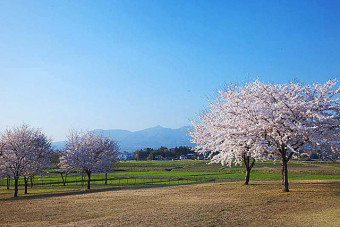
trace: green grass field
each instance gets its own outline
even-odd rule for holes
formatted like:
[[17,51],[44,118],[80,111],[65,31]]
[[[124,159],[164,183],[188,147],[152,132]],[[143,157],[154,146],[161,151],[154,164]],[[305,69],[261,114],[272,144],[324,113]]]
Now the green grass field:
[[[129,161],[117,163],[115,171],[108,174],[108,185],[104,185],[104,173],[94,173],[91,178],[93,180],[91,183],[93,189],[112,188],[128,188],[140,186],[189,184],[213,182],[234,181],[243,181],[245,174],[244,166],[232,166],[231,168],[215,164],[209,164],[205,161]],[[289,180],[340,180],[340,162],[298,161],[291,161],[289,164]],[[55,173],[56,170],[50,170],[49,173],[43,176],[35,176],[34,181],[34,187],[29,189],[29,195],[45,194],[78,191],[82,191],[86,189],[86,177],[84,177],[82,183],[82,176],[76,173],[70,174],[67,178],[67,186],[62,186],[62,180],[60,174]],[[280,169],[282,165],[278,162],[268,161],[266,162],[257,162],[251,172],[251,181],[276,181],[281,179]],[[6,190],[6,182],[4,179],[0,185],[0,198],[6,198],[12,196],[14,181],[11,181],[11,190]],[[20,187],[19,196],[23,195],[22,189],[24,184],[23,179],[20,179],[19,185]]]
[[[122,162],[118,163],[117,168],[114,174],[130,176],[156,176],[179,177],[192,177],[213,178],[226,179],[230,178],[237,179],[243,179],[245,171],[244,166],[232,166],[231,168],[217,164],[209,164],[205,161],[135,161],[133,162]],[[291,161],[289,164],[289,175],[290,179],[303,180],[316,179],[314,180],[331,179],[340,179],[340,162],[322,162],[300,161]],[[277,180],[281,179],[280,170],[282,165],[278,162],[269,161],[267,162],[257,162],[251,172],[251,180]]]

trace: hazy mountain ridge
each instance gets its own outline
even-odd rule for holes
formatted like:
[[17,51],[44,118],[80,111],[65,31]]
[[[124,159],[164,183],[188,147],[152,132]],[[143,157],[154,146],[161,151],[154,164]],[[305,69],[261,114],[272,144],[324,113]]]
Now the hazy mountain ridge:
[[[190,141],[190,136],[188,135],[188,131],[190,128],[190,126],[185,126],[177,129],[165,128],[161,126],[154,127],[142,130],[133,132],[126,130],[117,129],[111,130],[96,129],[91,131],[96,134],[101,134],[101,135],[110,137],[110,138],[118,140],[122,151],[127,151],[131,152],[148,147],[153,148],[158,148],[161,146],[165,146],[169,148],[179,146],[194,146]],[[52,146],[59,149],[65,147],[65,141],[53,142]]]

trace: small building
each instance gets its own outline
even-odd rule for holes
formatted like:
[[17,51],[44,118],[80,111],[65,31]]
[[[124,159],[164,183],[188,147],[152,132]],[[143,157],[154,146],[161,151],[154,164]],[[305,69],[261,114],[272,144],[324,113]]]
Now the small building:
[[126,151],[122,151],[124,152],[119,152],[118,155],[118,159],[123,161],[124,160],[134,159],[133,158],[133,153],[128,152]]
[[186,160],[188,158],[184,155],[181,155],[180,158],[180,160]]
[[196,155],[191,153],[189,154],[188,154],[185,156],[189,159],[193,159],[192,160],[196,159]]
[[164,159],[162,155],[155,155],[154,160],[163,160]]

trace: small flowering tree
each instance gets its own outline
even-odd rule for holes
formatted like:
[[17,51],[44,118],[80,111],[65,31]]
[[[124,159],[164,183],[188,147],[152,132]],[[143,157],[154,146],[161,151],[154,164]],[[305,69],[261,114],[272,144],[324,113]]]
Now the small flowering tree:
[[242,113],[246,111],[246,107],[249,106],[248,101],[242,93],[243,89],[235,86],[226,88],[224,92],[220,91],[220,98],[214,103],[210,103],[211,109],[200,116],[199,121],[193,121],[194,129],[189,133],[193,138],[192,142],[196,144],[196,151],[202,154],[209,153],[212,163],[220,163],[224,165],[226,164],[231,167],[232,161],[236,164],[244,164],[246,169],[245,185],[249,185],[250,172],[254,165],[256,160],[262,160],[266,158],[264,149],[260,146],[257,145],[262,142],[261,137],[255,134],[250,134],[247,122],[242,119]]
[[18,183],[19,177],[23,176],[25,180],[25,195],[27,192],[27,185],[28,177],[42,172],[41,171],[49,166],[49,160],[51,148],[51,141],[38,129],[29,128],[27,124],[22,126],[6,130],[4,134],[1,137],[0,167],[1,173],[8,177],[9,176],[13,177],[15,181],[14,197],[17,197],[18,193]]
[[118,160],[118,153],[120,148],[117,142],[108,138],[102,138],[102,148],[110,152],[105,152],[102,157],[102,166],[101,168],[102,170],[105,174],[105,183],[107,186],[108,174],[110,172],[114,170],[115,164]]
[[96,135],[92,133],[86,133],[72,132],[68,137],[65,150],[60,158],[60,164],[61,168],[70,169],[77,169],[83,171],[87,174],[88,178],[88,184],[87,188],[90,189],[91,174],[96,171],[103,171],[107,172],[114,164],[117,159],[117,155],[119,150],[119,147],[116,141],[109,138],[105,138],[100,135]]
[[61,175],[61,178],[63,182],[63,186],[66,186],[67,180],[68,175],[72,169],[68,164],[64,163],[64,164],[60,162],[58,165],[59,169],[58,173]]
[[50,146],[50,142],[49,142],[44,145],[42,144],[37,146],[34,151],[35,155],[35,161],[28,164],[26,169],[23,172],[24,181],[25,187],[25,194],[29,193],[28,192],[28,182],[30,178],[31,180],[31,188],[33,185],[33,179],[34,175],[40,174],[41,175],[43,174],[43,170],[47,169],[50,165],[50,161],[51,153],[50,155],[51,150]]

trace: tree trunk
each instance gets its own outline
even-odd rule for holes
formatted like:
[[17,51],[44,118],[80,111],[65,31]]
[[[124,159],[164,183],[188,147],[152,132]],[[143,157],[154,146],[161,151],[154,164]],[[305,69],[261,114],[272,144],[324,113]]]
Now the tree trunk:
[[244,153],[243,158],[243,160],[246,168],[246,172],[245,183],[243,184],[247,185],[249,184],[250,176],[250,174],[251,170],[255,163],[255,159],[253,159],[251,165],[250,162],[250,156],[246,156]]
[[18,183],[19,177],[17,176],[14,177],[15,181],[15,186],[14,193],[14,197],[17,197],[18,195]]
[[11,178],[7,177],[7,190],[11,189],[10,188],[10,179]]
[[282,165],[283,163],[283,182],[284,180],[283,185],[284,185],[283,190],[285,192],[289,192],[288,174],[288,170],[287,166],[288,162],[286,159],[284,159]]
[[108,174],[106,172],[105,174],[105,185],[107,185],[107,178]]
[[250,174],[250,169],[248,168],[246,168],[246,174],[245,183],[243,184],[248,185],[249,184]]
[[288,163],[289,161],[292,157],[294,153],[295,152],[291,152],[289,155],[287,152],[286,146],[285,148],[283,144],[282,147],[280,151],[281,154],[282,170],[281,169],[282,177],[283,191],[285,192],[289,192],[288,174]]
[[25,190],[24,194],[28,194],[28,189],[27,191],[28,187],[28,180],[29,178],[25,176],[24,179],[25,186]]
[[33,188],[33,182],[34,176],[31,176],[30,179],[30,187]]
[[63,186],[66,186],[66,180],[67,174],[65,174],[65,177],[62,172],[60,172],[63,183]]
[[89,190],[90,190],[90,186],[91,176],[91,172],[89,169],[87,172],[88,177],[87,188]]

